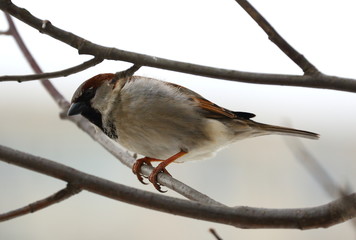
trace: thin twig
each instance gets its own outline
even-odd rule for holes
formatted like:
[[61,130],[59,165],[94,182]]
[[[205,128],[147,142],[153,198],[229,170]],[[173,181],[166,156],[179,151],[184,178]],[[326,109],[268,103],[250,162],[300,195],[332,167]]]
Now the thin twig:
[[[269,74],[246,72],[228,69],[216,68],[190,63],[171,60],[143,54],[112,48],[102,46],[93,43],[72,33],[63,30],[47,22],[44,27],[43,20],[37,18],[25,9],[18,7],[8,0],[0,0],[0,9],[8,13],[43,33],[69,45],[78,50],[80,54],[88,54],[106,59],[115,60],[119,60],[129,62],[143,66],[147,66],[191,74],[214,78],[256,84],[266,84],[315,88],[330,89],[351,92],[356,92],[356,79],[343,78],[322,74],[316,74],[312,75],[308,74],[303,75]],[[313,72],[303,67],[306,72]]]
[[8,30],[2,31],[1,29],[0,34],[1,35],[11,35],[10,30],[9,28]]
[[288,57],[302,69],[305,74],[311,75],[320,74],[319,70],[312,64],[302,55],[289,44],[269,23],[247,0],[234,0],[255,20],[255,21],[265,32],[268,36],[271,41],[285,53]]
[[7,29],[7,31],[0,31],[0,35],[10,35],[10,33]]
[[118,183],[96,177],[44,158],[38,157],[3,146],[0,146],[0,160],[68,182],[73,182],[79,188],[113,199],[135,205],[168,213],[182,216],[225,224],[243,228],[277,228],[308,229],[324,227],[329,227],[336,224],[344,222],[356,216],[356,193],[347,196],[321,206],[309,208],[277,209],[256,208],[248,207],[235,207],[213,206],[191,201],[171,197],[161,194],[154,193],[132,188]]
[[[5,13],[5,16],[8,22],[9,26],[9,30],[11,34],[14,38],[21,51],[33,70],[36,74],[43,74],[43,72],[40,67],[35,60],[21,37],[11,17],[8,13]],[[48,79],[43,79],[41,82],[42,84],[46,89],[49,93],[52,98],[63,108],[68,108],[69,104],[65,99],[61,93],[54,87]]]
[[65,69],[59,71],[42,73],[37,74],[23,75],[13,75],[9,76],[5,75],[4,76],[0,76],[0,81],[15,81],[22,82],[24,81],[39,80],[51,78],[64,77],[85,70],[98,64],[103,61],[103,59],[96,57],[95,57],[91,59],[76,66],[75,66]]
[[115,73],[115,75],[113,79],[112,78],[111,82],[115,82],[120,79],[123,78],[129,77],[135,75],[133,74],[141,68],[141,66],[140,65],[134,64],[133,66],[126,70]]
[[67,199],[72,196],[79,193],[81,189],[76,187],[76,186],[69,184],[68,183],[67,187],[46,198],[43,199],[30,204],[26,206],[6,213],[0,214],[0,222],[9,220],[18,217],[31,213],[35,212]]
[[210,228],[209,231],[215,238],[217,240],[222,240],[222,239],[217,233],[215,230],[216,229]]

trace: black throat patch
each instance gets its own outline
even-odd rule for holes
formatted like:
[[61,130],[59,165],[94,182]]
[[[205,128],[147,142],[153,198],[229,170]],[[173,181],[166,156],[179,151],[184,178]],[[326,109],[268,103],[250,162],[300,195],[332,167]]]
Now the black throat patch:
[[117,139],[118,137],[116,133],[116,129],[115,125],[111,122],[108,122],[106,127],[104,128],[102,120],[102,114],[97,110],[89,106],[88,106],[80,113],[92,123],[98,127],[109,137],[113,139]]
[[102,121],[102,116],[100,112],[95,109],[91,107],[88,106],[82,111],[81,115],[85,117],[87,119],[92,123],[98,127],[104,132]]

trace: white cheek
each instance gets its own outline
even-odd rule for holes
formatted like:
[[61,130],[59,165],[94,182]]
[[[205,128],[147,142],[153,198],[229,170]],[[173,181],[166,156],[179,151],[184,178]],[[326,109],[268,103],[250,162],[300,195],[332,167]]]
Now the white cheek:
[[110,102],[114,93],[112,90],[112,86],[111,86],[108,84],[105,83],[101,85],[96,91],[95,97],[93,98],[92,103],[93,108],[96,109],[104,115],[106,115],[106,113],[109,109],[110,111]]

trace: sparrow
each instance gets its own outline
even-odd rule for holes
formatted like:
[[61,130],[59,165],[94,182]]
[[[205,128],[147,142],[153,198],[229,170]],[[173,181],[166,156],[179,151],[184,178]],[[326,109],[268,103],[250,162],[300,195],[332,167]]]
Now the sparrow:
[[133,173],[137,176],[138,180],[144,183],[140,170],[142,165],[152,166],[152,162],[159,162],[148,178],[157,190],[163,192],[160,185],[157,181],[157,175],[162,172],[169,174],[166,168],[172,161],[176,163],[207,158],[212,156],[218,150],[238,140],[253,137],[272,134],[288,135],[313,139],[317,139],[319,135],[312,132],[260,123],[250,120],[256,115],[246,112],[232,111],[217,105],[195,92],[185,87],[156,79],[139,76],[127,76],[117,79],[113,73],[103,73],[95,76],[82,83],[74,93],[68,113],[69,116],[80,114],[86,118],[100,129],[109,137],[127,149],[144,157],[136,160],[132,168]]

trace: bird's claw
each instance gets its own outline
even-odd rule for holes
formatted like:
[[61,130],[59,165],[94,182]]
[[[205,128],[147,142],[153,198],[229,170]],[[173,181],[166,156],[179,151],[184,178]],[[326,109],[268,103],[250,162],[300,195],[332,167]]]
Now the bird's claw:
[[159,192],[164,193],[168,191],[165,191],[161,190],[161,186],[162,186],[159,182],[158,184],[157,178],[159,173],[164,173],[169,175],[170,176],[172,175],[164,168],[160,168],[158,165],[152,172],[148,178],[149,180],[153,185]]
[[141,174],[140,170],[143,164],[144,165],[152,166],[152,165],[148,158],[146,157],[138,159],[137,159],[133,165],[132,169],[133,173],[137,176],[137,178],[142,184],[147,185],[150,183],[145,182],[143,177],[146,177],[142,174]]
[[[146,185],[150,183],[145,182],[144,179],[145,175],[141,174],[140,170],[143,165],[152,166],[151,161],[153,160],[147,157],[145,157],[136,160],[132,168],[133,173],[137,176],[137,178],[141,183]],[[151,182],[158,191],[164,193],[168,191],[162,191],[161,188],[162,185],[157,181],[157,177],[159,173],[165,173],[171,176],[171,174],[164,168],[157,166],[148,177],[149,182]]]

